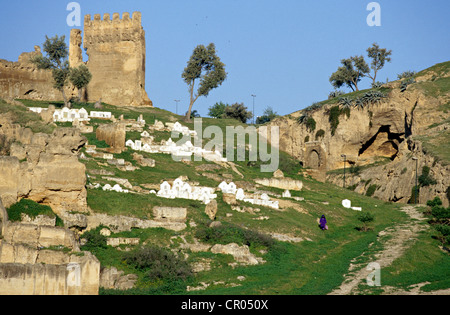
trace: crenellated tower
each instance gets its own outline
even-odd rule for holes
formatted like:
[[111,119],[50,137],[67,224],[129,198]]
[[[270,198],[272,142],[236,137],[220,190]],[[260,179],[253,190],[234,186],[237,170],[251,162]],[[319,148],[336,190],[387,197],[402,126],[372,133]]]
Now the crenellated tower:
[[152,104],[145,90],[145,63],[146,55],[145,34],[141,22],[141,12],[133,12],[132,18],[129,13],[123,13],[122,18],[119,13],[114,13],[111,20],[110,14],[103,14],[103,20],[100,14],[96,14],[92,20],[91,15],[85,15],[83,45],[89,58],[87,65],[92,74],[92,79],[88,87],[87,94],[89,101],[96,101],[100,99],[104,102],[116,105],[135,106]]

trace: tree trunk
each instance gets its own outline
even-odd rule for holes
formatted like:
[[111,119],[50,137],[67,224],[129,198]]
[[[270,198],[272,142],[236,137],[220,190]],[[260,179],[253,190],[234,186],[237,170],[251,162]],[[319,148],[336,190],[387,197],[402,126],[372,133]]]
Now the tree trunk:
[[79,102],[82,102],[83,101],[82,96],[82,89],[84,88],[79,88],[78,91],[78,98]]
[[187,122],[191,122],[191,117],[190,119],[192,108],[195,102],[198,98],[199,96],[194,97],[194,88],[195,80],[193,80],[191,85],[190,88],[190,103],[189,108],[187,112],[184,120]]
[[61,90],[64,102],[64,107],[66,107],[70,108],[70,106],[69,106],[67,98],[64,91],[64,88],[61,89]]

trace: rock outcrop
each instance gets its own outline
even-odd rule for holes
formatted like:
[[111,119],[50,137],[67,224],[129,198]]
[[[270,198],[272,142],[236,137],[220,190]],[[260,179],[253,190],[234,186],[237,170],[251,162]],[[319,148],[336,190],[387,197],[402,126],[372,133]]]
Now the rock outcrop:
[[[10,222],[3,213],[1,220],[2,224],[0,231],[0,295],[94,295],[98,294],[100,279],[100,261],[89,252],[81,252],[75,234],[71,230],[46,224],[41,226],[37,221],[32,224],[19,222]],[[69,249],[69,253],[57,249]],[[0,199],[0,208],[2,208]]]
[[96,136],[99,141],[104,141],[110,146],[112,151],[117,153],[121,153],[125,149],[126,131],[126,125],[120,122],[116,122],[118,123],[104,124],[100,125],[96,131]]
[[87,194],[85,186],[86,181],[85,166],[78,161],[77,154],[86,141],[75,128],[58,128],[51,135],[45,134],[34,134],[27,128],[1,122],[0,134],[11,141],[10,156],[0,156],[0,195],[6,208],[15,203],[20,199],[25,198],[50,206],[56,214],[73,211],[80,212],[87,212],[86,196]]
[[[448,167],[437,158],[425,153],[425,149],[416,149],[421,146],[421,137],[431,137],[432,127],[437,126],[448,129],[448,114],[445,109],[450,100],[450,93],[439,85],[434,84],[435,80],[448,80],[450,73],[443,71],[429,75],[416,76],[416,83],[404,90],[400,89],[401,81],[385,84],[381,90],[387,97],[361,107],[351,106],[347,108],[338,102],[338,98],[314,105],[309,108],[272,120],[269,125],[279,126],[280,130],[279,148],[299,160],[311,175],[322,181],[328,180],[343,186],[343,176],[325,172],[347,168],[347,178],[353,178],[347,181],[346,186],[356,185],[354,190],[365,194],[371,185],[377,185],[374,196],[384,200],[399,202],[407,202],[411,195],[411,190],[415,183],[415,163],[412,159],[413,155],[419,159],[419,177],[423,165],[428,165],[438,184],[421,189],[421,202],[425,203],[428,197],[438,196],[448,205],[446,191],[449,186]],[[368,166],[357,173],[349,174],[348,170],[353,167]],[[445,64],[438,65],[440,69],[449,67]]]

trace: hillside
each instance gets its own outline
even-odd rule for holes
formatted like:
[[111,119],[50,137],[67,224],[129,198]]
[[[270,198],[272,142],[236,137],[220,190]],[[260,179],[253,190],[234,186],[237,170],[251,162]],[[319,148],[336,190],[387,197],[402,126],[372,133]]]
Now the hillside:
[[[269,124],[280,126],[281,141],[280,148],[303,163],[311,175],[322,181],[328,181],[341,186],[345,186],[361,194],[368,194],[383,200],[404,203],[410,202],[416,175],[416,163],[413,157],[417,159],[418,177],[427,175],[431,180],[429,184],[421,185],[419,200],[422,204],[438,195],[447,207],[449,200],[449,179],[450,145],[449,141],[450,97],[450,62],[444,62],[424,70],[409,78],[387,83],[377,88],[346,94],[316,103],[305,109],[274,120]],[[344,167],[346,171],[346,179],[344,183]]]
[[[77,156],[78,161],[67,165],[61,160],[56,172],[70,184],[84,179],[84,185],[74,187],[72,192],[77,192],[77,208],[70,209],[64,202],[65,197],[52,196],[68,193],[63,184],[56,186],[53,179],[47,190],[23,189],[20,176],[8,176],[8,181],[18,186],[17,191],[6,190],[0,184],[0,196],[8,196],[10,214],[14,197],[32,199],[42,204],[49,204],[67,229],[74,231],[83,251],[89,251],[99,260],[101,268],[100,279],[100,294],[332,294],[357,270],[363,271],[355,286],[343,294],[366,293],[377,294],[401,292],[420,286],[416,293],[433,292],[438,293],[449,288],[450,264],[448,254],[440,249],[432,231],[424,220],[416,220],[426,208],[404,209],[400,205],[371,198],[331,184],[318,182],[288,154],[281,152],[279,170],[275,173],[260,173],[260,162],[174,161],[169,154],[138,151],[120,145],[118,139],[133,140],[141,139],[141,133],[146,130],[152,138],[151,143],[159,145],[171,138],[170,125],[182,119],[175,114],[156,108],[128,108],[103,104],[103,111],[112,112],[114,119],[94,119],[69,134],[72,124],[44,122],[45,114],[38,115],[17,104],[13,105],[1,101],[0,133],[4,148],[0,168],[13,158],[17,159],[18,169],[33,172],[46,167],[44,154]],[[217,197],[208,204],[204,201],[182,198],[164,198],[157,195],[163,182],[173,185],[179,177],[194,190],[201,187],[212,188]],[[392,241],[401,251],[396,260],[380,259],[383,274],[381,287],[368,286],[363,272],[368,264],[392,249]],[[269,207],[269,203],[253,204],[221,191],[217,188],[224,181],[242,189],[246,196],[259,196],[258,200],[278,201],[279,208]],[[342,206],[343,199],[350,199],[353,206],[362,208],[362,213],[371,213],[375,219],[365,233],[357,216],[361,213]],[[227,125],[242,125],[235,121],[204,118],[203,128],[214,125],[224,130]],[[291,196],[283,195],[286,189],[261,185],[263,177],[289,186]],[[60,108],[62,103],[22,101],[27,107]],[[318,226],[318,220],[323,214],[327,217],[329,230],[323,232]],[[30,142],[25,141],[25,126],[33,128]],[[74,108],[93,110],[93,104],[74,104]],[[294,180],[303,182],[301,190],[292,190]],[[408,237],[400,232],[407,227],[414,227]],[[44,143],[41,151],[31,150],[39,143]],[[70,168],[83,169],[85,177]],[[192,130],[193,124],[181,123]],[[51,143],[58,143],[52,151]],[[58,137],[68,140],[58,142]],[[115,186],[117,191],[107,189]]]

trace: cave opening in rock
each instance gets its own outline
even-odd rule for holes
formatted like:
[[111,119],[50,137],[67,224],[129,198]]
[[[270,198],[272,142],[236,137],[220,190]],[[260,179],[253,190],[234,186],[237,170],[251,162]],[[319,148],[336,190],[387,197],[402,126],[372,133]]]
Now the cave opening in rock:
[[402,137],[403,134],[393,133],[390,130],[390,125],[386,125],[380,127],[377,133],[367,141],[368,142],[363,143],[359,151],[359,156],[364,158],[377,157],[379,156],[384,157],[388,157],[393,161],[398,154],[399,148],[399,144],[404,140]]

